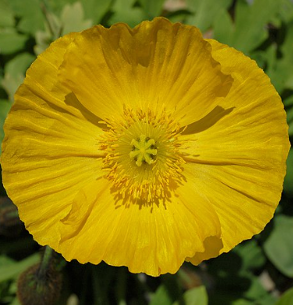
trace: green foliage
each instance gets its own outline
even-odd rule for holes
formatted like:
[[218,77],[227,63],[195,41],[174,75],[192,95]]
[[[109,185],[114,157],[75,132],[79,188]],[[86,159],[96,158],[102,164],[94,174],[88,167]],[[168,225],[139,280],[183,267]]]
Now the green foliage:
[[40,2],[37,0],[10,0],[6,2],[8,2],[11,9],[14,13],[15,17],[20,18],[20,20],[16,25],[17,29],[21,32],[34,35],[38,29],[44,29],[44,23],[45,19],[40,8]]
[[157,290],[152,299],[150,303],[150,305],[159,305],[161,304],[172,305],[173,301],[172,302],[172,298],[169,294],[169,292],[166,286],[165,285],[161,285]]
[[145,18],[144,13],[141,7],[138,7],[134,6],[135,0],[116,0],[113,5],[112,10],[112,15],[109,20],[109,24],[113,24],[119,22],[123,22],[127,23],[132,27],[138,24],[138,23]]
[[[0,100],[0,138],[1,144],[4,137],[4,134],[3,127],[5,119],[10,109],[12,104],[9,102],[5,100]],[[0,154],[1,152],[1,145],[0,147]]]
[[[271,79],[273,84],[280,93],[285,89],[289,89],[293,90],[293,77],[291,68],[293,65],[292,40],[293,42],[293,18],[287,25],[286,29],[284,32],[283,42],[279,48],[274,48],[273,52],[272,57],[268,62],[269,66],[267,72]],[[277,53],[281,53],[281,58],[278,60],[279,54]]]
[[173,280],[173,282],[169,280],[170,281],[165,281],[162,285],[161,284],[153,295],[151,299],[150,305],[204,305],[208,305],[208,296],[206,290],[204,286],[195,287],[190,289],[183,293]]
[[174,305],[208,305],[208,298],[206,290],[204,286],[200,286],[189,290],[184,293],[180,300],[172,304]]
[[292,198],[293,198],[293,189],[292,185],[293,177],[293,152],[292,147],[291,149],[288,156],[287,163],[287,173],[284,182],[284,192],[289,196]]
[[251,240],[243,243],[234,249],[234,253],[235,253],[240,257],[242,262],[241,265],[239,272],[243,272],[244,273],[261,268],[263,267],[266,261],[266,259],[263,252],[261,248],[255,239]]
[[209,268],[209,274],[211,274],[217,285],[217,294],[211,295],[209,305],[226,304],[237,305],[246,304],[271,305],[275,304],[275,298],[269,294],[263,285],[261,278],[256,274],[259,274],[259,270],[263,270],[266,263],[266,258],[263,253],[261,245],[257,241],[256,239],[252,239],[241,244],[229,253],[222,255],[208,264]]
[[105,14],[107,13],[110,8],[113,1],[111,0],[105,0],[101,1],[93,0],[82,0],[81,2],[84,10],[85,18],[91,20],[92,20],[93,24],[97,24],[100,23]]
[[4,256],[0,256],[0,265],[1,269],[0,280],[0,284],[6,281],[17,277],[20,273],[24,272],[27,268],[39,262],[40,258],[38,254],[39,253],[36,253],[32,255],[19,262],[16,262]]
[[0,4],[0,28],[4,27],[13,27],[15,22],[13,12],[10,7],[7,0],[5,1],[1,1]]
[[140,0],[141,5],[145,15],[147,19],[151,19],[155,17],[160,15],[162,12],[162,8],[165,1],[163,0]]
[[[15,91],[24,79],[25,71],[38,55],[42,52],[58,37],[72,31],[80,31],[99,23],[109,26],[117,22],[124,22],[133,27],[142,21],[162,15],[175,22],[182,22],[197,26],[203,33],[206,38],[214,38],[244,52],[256,61],[267,73],[283,100],[288,122],[291,142],[293,135],[293,0],[171,0],[167,2],[163,0],[0,0],[0,141],[4,136],[3,127],[4,121],[12,104]],[[64,276],[63,293],[57,305],[70,304],[68,299],[76,294],[80,305],[110,305],[114,304],[165,305],[293,305],[293,210],[292,206],[293,192],[293,150],[291,149],[287,162],[287,173],[284,183],[284,193],[276,216],[260,235],[239,245],[232,251],[195,267],[187,264],[175,275],[168,275],[155,279],[142,274],[138,275],[131,274],[124,268],[114,268],[102,263],[98,266],[82,265],[75,262],[67,264],[63,271]],[[31,237],[25,231],[13,239],[0,235],[0,304],[19,305],[16,295],[16,283],[18,275],[32,265],[39,261],[38,247]],[[2,187],[1,194],[5,193]]]
[[276,304],[277,305],[293,305],[293,288],[290,289],[284,293],[284,294]]
[[268,32],[267,25],[276,14],[279,8],[279,3],[275,0],[256,0],[251,4],[244,0],[239,0],[236,5],[235,12],[235,22],[232,21],[232,18],[227,11],[222,11],[215,22],[215,30],[214,35],[215,39],[234,47],[239,50],[245,53],[248,53],[263,43],[268,37]]
[[4,54],[5,55],[14,53],[20,50],[25,48],[26,43],[28,39],[28,35],[21,34],[12,29],[8,29],[4,32],[5,31],[0,32],[0,54]]
[[273,221],[273,228],[271,233],[264,243],[264,250],[266,254],[271,261],[277,269],[285,275],[289,277],[293,278],[293,259],[292,261],[293,253],[293,245],[292,241],[293,231],[293,217],[282,215],[277,215]]
[[92,21],[90,20],[84,20],[84,12],[82,4],[79,2],[77,2],[72,5],[69,4],[65,5],[61,15],[61,24],[63,25],[61,34],[62,36],[71,32],[74,32],[84,30],[92,26]]
[[186,22],[187,24],[191,24],[195,25],[203,31],[207,31],[213,24],[215,19],[225,13],[227,8],[232,4],[232,0],[216,0],[218,1],[210,0],[203,1],[199,0],[187,0],[187,4],[189,9],[191,10],[193,14],[187,17]]
[[2,85],[3,87],[6,91],[8,95],[10,101],[13,101],[13,97],[16,90],[22,82],[24,78],[26,70],[33,61],[35,58],[32,54],[26,53],[22,53],[18,55],[16,55],[12,60],[8,61],[4,69],[4,78],[2,81]]

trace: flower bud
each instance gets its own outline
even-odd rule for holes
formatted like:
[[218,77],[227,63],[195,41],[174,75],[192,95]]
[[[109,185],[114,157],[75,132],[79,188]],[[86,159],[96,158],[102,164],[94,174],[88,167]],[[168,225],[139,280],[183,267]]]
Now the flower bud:
[[18,280],[18,286],[17,295],[21,305],[53,305],[59,299],[62,283],[62,275],[54,269],[50,263],[47,268],[44,270],[42,263],[28,268],[25,272],[21,274]]

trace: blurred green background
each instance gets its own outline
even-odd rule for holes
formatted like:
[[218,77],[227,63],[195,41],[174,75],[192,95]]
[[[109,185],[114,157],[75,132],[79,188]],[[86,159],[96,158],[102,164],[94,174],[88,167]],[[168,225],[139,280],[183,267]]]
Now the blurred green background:
[[[12,103],[14,93],[23,80],[26,70],[40,52],[46,49],[50,43],[60,36],[73,31],[80,31],[96,24],[107,26],[117,22],[127,22],[131,27],[146,19],[150,20],[157,16],[164,16],[174,22],[178,21],[199,27],[206,38],[213,38],[236,48],[257,61],[258,65],[267,73],[283,100],[287,115],[291,144],[293,137],[293,0],[121,0],[0,0],[0,138],[3,139],[3,124]],[[293,150],[291,149],[287,164],[287,172],[282,199],[274,218],[260,235],[242,243],[229,253],[195,267],[185,263],[176,275],[164,275],[158,278],[154,278],[141,274],[137,275],[129,273],[126,268],[115,268],[102,263],[98,266],[67,263],[58,254],[54,260],[63,276],[61,297],[56,304],[75,305],[133,305],[137,304],[166,305],[293,305]],[[0,304],[20,305],[16,296],[18,276],[28,268],[40,261],[40,248],[19,222],[16,209],[7,198],[1,185],[0,212]]]

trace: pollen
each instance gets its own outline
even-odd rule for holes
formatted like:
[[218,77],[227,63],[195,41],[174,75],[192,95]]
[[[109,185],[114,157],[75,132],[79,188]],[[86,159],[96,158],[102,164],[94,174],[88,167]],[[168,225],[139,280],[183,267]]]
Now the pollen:
[[148,111],[124,109],[120,119],[107,119],[104,123],[106,126],[104,135],[99,139],[100,143],[100,147],[105,153],[103,160],[103,168],[105,172],[105,177],[113,183],[113,189],[124,198],[136,200],[142,199],[147,202],[157,199],[169,197],[171,193],[182,180],[182,166],[185,162],[181,156],[179,148],[181,144],[178,138],[181,131],[180,127],[165,110],[156,115],[149,110]]

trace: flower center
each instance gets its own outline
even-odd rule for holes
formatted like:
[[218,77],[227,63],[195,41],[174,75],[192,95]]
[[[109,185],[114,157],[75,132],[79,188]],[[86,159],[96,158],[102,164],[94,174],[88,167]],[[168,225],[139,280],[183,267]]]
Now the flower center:
[[139,139],[135,140],[133,138],[131,142],[132,150],[129,154],[130,158],[135,160],[136,161],[136,165],[140,167],[143,163],[144,162],[148,163],[150,165],[154,163],[156,159],[154,159],[157,154],[157,150],[155,144],[155,140],[149,138],[144,135],[140,135]]
[[99,139],[100,143],[100,148],[105,151],[105,156],[103,159],[103,168],[106,172],[105,177],[113,183],[112,191],[118,194],[117,199],[122,198],[127,198],[127,202],[139,202],[143,204],[171,196],[172,191],[183,181],[182,176],[182,166],[185,162],[178,151],[181,144],[178,138],[180,134],[181,128],[177,123],[173,121],[172,115],[162,111],[158,114],[147,111],[125,109],[121,117],[104,120],[107,127],[103,136]]

